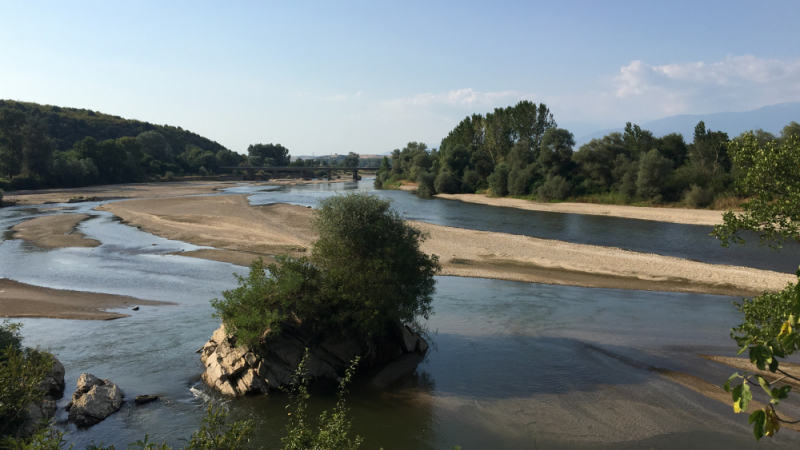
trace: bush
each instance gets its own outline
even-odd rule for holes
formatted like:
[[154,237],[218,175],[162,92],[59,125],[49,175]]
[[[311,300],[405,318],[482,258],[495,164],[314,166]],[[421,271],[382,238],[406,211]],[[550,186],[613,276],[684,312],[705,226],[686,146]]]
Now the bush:
[[175,176],[173,172],[171,171],[167,171],[162,178],[163,182],[164,181],[170,182],[175,180]]
[[489,188],[491,189],[493,196],[502,197],[508,195],[508,179],[509,171],[508,166],[504,163],[496,165],[494,170],[488,178]]
[[475,193],[479,189],[485,188],[485,187],[479,174],[474,170],[466,169],[462,178],[462,184],[461,188],[462,192],[471,193]]
[[427,318],[431,312],[432,295],[435,291],[434,275],[440,270],[437,257],[424,254],[418,247],[426,235],[406,223],[390,206],[390,202],[365,193],[355,193],[322,199],[314,213],[313,228],[319,236],[310,258],[277,257],[278,265],[269,265],[269,276],[261,260],[253,262],[249,278],[239,277],[239,288],[223,293],[224,300],[212,300],[219,316],[238,342],[256,349],[265,333],[280,332],[280,323],[291,318],[309,325],[319,333],[331,336],[369,339],[383,335],[391,324],[398,321],[415,327],[418,317]]
[[459,185],[457,177],[453,173],[449,171],[443,171],[436,177],[434,185],[436,193],[454,194],[459,191]]
[[684,203],[688,206],[694,208],[706,207],[711,204],[714,198],[713,193],[710,189],[705,189],[697,185],[692,185],[690,190],[687,191],[684,195]]
[[545,201],[554,200],[563,200],[570,194],[570,185],[562,176],[557,175],[555,176],[548,176],[543,185],[539,187],[538,194],[541,199]]
[[636,185],[636,193],[641,197],[647,199],[653,199],[661,196],[662,190],[666,184],[672,172],[673,162],[662,156],[655,148],[646,153],[641,157]]
[[418,187],[416,192],[419,197],[424,198],[430,198],[431,196],[436,194],[435,183],[435,175],[431,173],[426,171],[421,171],[417,177]]
[[32,190],[41,188],[42,186],[41,180],[35,175],[29,176],[17,176],[11,179],[11,186],[12,190]]
[[203,166],[201,166],[198,170],[198,174],[201,176],[207,176],[209,175],[209,171]]
[[51,369],[53,362],[52,355],[35,349],[21,347],[21,338],[19,334],[20,324],[15,324],[4,321],[0,327],[0,357],[0,437],[13,436],[18,435],[19,427],[27,421],[27,405],[40,402],[44,393],[38,386]]
[[516,168],[511,170],[508,176],[508,194],[516,196],[523,196],[528,194],[533,180],[533,175],[529,168]]

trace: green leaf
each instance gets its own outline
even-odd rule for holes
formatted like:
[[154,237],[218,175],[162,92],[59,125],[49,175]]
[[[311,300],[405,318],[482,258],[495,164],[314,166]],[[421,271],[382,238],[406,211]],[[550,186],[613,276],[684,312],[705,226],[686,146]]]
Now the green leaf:
[[765,432],[766,418],[766,413],[761,409],[753,412],[749,417],[748,423],[754,425],[753,431],[756,439],[759,440],[763,437]]
[[730,383],[736,378],[740,377],[741,376],[737,372],[732,375],[731,375],[727,381],[723,386],[723,388],[726,392],[730,393],[731,392]]

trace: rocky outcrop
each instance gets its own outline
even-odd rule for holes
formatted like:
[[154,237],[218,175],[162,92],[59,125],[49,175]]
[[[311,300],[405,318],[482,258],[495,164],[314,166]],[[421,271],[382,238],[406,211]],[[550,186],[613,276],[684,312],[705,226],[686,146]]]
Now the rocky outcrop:
[[27,413],[27,418],[25,422],[21,427],[19,432],[21,436],[29,436],[35,433],[42,423],[52,418],[57,410],[56,401],[62,397],[65,385],[64,375],[65,371],[63,364],[57,358],[53,357],[53,365],[50,371],[40,383],[38,387],[44,391],[44,396],[42,402],[38,404],[30,404],[26,407]]
[[102,380],[88,373],[83,373],[77,381],[77,388],[72,397],[72,401],[65,407],[69,411],[68,420],[82,427],[87,427],[98,423],[120,409],[124,394],[116,385],[108,380]]
[[360,343],[353,339],[321,340],[305,326],[296,324],[283,324],[281,332],[273,336],[266,337],[258,354],[241,347],[236,347],[234,339],[227,335],[224,325],[214,332],[211,339],[199,350],[205,369],[202,378],[206,383],[226,395],[239,396],[250,394],[264,394],[271,390],[288,385],[307,348],[309,352],[307,363],[308,374],[313,378],[337,379],[350,365],[355,356],[362,357],[358,369],[367,369],[395,361],[405,355],[412,354],[424,355],[429,346],[423,338],[408,327],[396,323],[388,336],[376,342]]

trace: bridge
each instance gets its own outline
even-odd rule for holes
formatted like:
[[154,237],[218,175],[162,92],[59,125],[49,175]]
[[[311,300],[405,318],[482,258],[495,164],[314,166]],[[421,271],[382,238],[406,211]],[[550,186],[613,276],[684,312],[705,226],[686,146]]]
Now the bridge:
[[308,171],[314,172],[322,170],[326,171],[326,176],[329,181],[331,180],[332,172],[337,170],[348,171],[352,171],[353,176],[353,180],[358,180],[358,170],[377,171],[380,167],[332,167],[328,166],[310,167],[285,166],[277,167],[266,167],[243,166],[239,167],[219,167],[219,170],[246,170],[250,176],[257,171],[271,172],[276,179],[278,172],[300,172],[301,178],[305,178]]

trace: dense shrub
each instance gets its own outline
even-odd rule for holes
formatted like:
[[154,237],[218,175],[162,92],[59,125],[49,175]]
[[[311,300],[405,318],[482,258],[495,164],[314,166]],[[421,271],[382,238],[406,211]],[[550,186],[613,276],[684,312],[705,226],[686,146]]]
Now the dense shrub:
[[310,258],[277,257],[278,265],[269,265],[267,274],[262,261],[254,261],[248,278],[239,277],[239,288],[223,293],[224,300],[215,299],[212,303],[228,329],[237,337],[237,341],[254,348],[265,332],[279,332],[278,323],[291,318],[299,320],[325,335],[350,336],[367,339],[384,334],[390,324],[397,321],[414,326],[419,317],[427,318],[431,311],[431,296],[435,290],[434,274],[439,270],[438,257],[425,255],[418,247],[426,235],[406,223],[390,206],[390,202],[364,193],[355,193],[322,199],[314,213],[313,227],[319,237],[314,246]]
[[684,194],[684,201],[687,206],[694,208],[707,207],[714,199],[713,192],[709,189],[705,189],[697,185],[692,185],[690,189]]
[[14,177],[11,181],[12,190],[27,190],[38,189],[42,187],[41,181],[38,177],[34,175],[28,176],[18,176]]
[[430,198],[431,196],[436,194],[435,183],[435,174],[425,171],[423,171],[418,174],[417,178],[418,186],[417,191],[417,195],[423,198]]
[[539,187],[538,192],[539,197],[544,201],[555,200],[563,200],[570,194],[570,185],[562,176],[557,175],[555,176],[548,176],[543,185]]
[[453,172],[447,171],[443,171],[436,177],[434,185],[436,193],[454,194],[459,191],[459,183],[456,177]]
[[660,154],[658,150],[654,149],[641,156],[636,184],[636,192],[641,198],[649,199],[660,198],[664,187],[672,172],[672,168],[673,162]]
[[508,179],[509,171],[508,166],[504,163],[496,165],[494,170],[488,178],[488,184],[493,196],[504,196],[508,195]]

